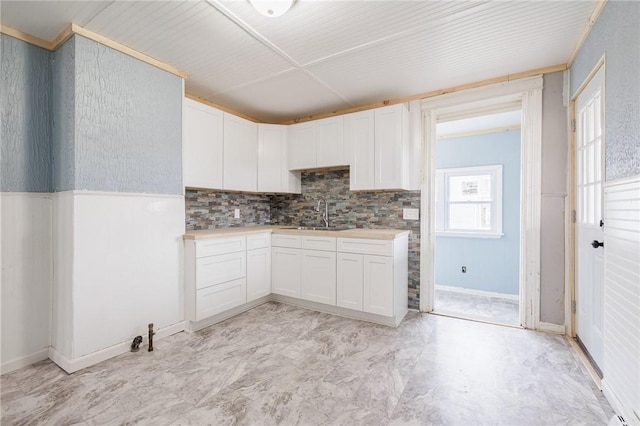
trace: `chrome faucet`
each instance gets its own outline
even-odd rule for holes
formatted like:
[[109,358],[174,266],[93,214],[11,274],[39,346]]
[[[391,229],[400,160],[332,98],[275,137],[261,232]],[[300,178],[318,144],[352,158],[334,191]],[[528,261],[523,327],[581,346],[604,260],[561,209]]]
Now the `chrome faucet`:
[[320,199],[315,209],[318,212],[320,212],[320,206],[323,201],[325,205],[325,209],[322,218],[325,224],[325,227],[329,227],[328,214],[328,204],[326,200],[324,199]]

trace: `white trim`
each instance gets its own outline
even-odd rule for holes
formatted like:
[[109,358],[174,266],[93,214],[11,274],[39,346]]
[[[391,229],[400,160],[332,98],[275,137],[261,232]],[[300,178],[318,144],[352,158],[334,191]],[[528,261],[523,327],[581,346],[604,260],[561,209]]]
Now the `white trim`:
[[508,300],[519,300],[519,296],[517,295],[486,291],[482,290],[465,288],[461,287],[456,287],[444,285],[439,285],[437,284],[433,287],[437,290],[447,291],[457,293],[474,295],[487,297],[507,299]]
[[1,374],[3,375],[19,369],[47,359],[48,357],[48,348],[39,351],[25,356],[8,361],[3,363],[1,367]]
[[521,324],[526,328],[536,328],[539,322],[540,277],[541,152],[542,98],[543,77],[540,75],[423,99],[422,103],[423,115],[423,178],[421,188],[421,208],[423,212],[423,219],[421,223],[421,286],[420,311],[425,312],[433,311],[434,288],[435,203],[430,202],[435,190],[435,163],[436,127],[438,115],[466,111],[471,113],[475,110],[493,105],[506,104],[521,101],[523,113],[522,128],[522,154],[520,254],[520,300]]
[[24,197],[51,198],[52,194],[53,193],[43,192],[0,192],[0,195],[3,197],[17,196]]
[[74,195],[72,196],[87,195],[93,196],[128,197],[135,197],[158,198],[184,198],[184,195],[180,194],[169,194],[147,193],[122,192],[102,191],[78,190],[70,190],[68,191],[63,191],[52,193],[52,195],[57,196],[67,196]]
[[[72,373],[101,362],[130,351],[131,341],[126,341],[75,359],[69,359],[57,351],[54,347],[50,347],[48,351],[48,356],[51,360],[68,373]],[[159,340],[185,330],[185,321],[180,322],[158,330],[155,335],[154,340]],[[146,346],[148,342],[148,336],[144,335],[142,345]],[[141,350],[146,350],[146,348],[141,348]]]
[[467,232],[445,231],[436,231],[436,237],[443,237],[466,238],[474,238],[495,239],[503,238],[504,234],[502,233],[496,233],[484,232],[486,233],[478,232]]
[[604,395],[616,413],[621,415],[629,425],[637,424],[640,420],[640,413],[636,414],[636,413],[627,411],[622,403],[610,387],[605,377],[601,381],[601,389]]
[[517,124],[515,125],[497,127],[485,129],[479,129],[465,132],[451,133],[437,135],[437,140],[445,140],[449,139],[467,137],[488,134],[499,133],[516,130],[520,130],[522,125]]

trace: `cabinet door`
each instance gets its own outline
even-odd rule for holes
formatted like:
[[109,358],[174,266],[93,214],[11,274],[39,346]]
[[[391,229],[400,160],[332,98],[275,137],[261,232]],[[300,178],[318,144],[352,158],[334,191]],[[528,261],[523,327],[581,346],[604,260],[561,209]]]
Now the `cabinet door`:
[[337,306],[359,311],[363,311],[363,284],[364,280],[363,275],[363,255],[344,253],[337,253]]
[[272,293],[299,298],[300,294],[301,264],[301,251],[297,249],[278,247],[272,247]]
[[384,316],[393,316],[393,300],[394,296],[393,289],[393,258],[379,256],[363,255],[363,311]]
[[223,188],[223,112],[190,99],[184,99],[184,117],[183,178],[185,187],[219,189]]
[[316,150],[317,128],[314,122],[296,124],[289,126],[288,155],[288,166],[289,170],[294,170],[307,169],[316,167]]
[[286,187],[285,173],[289,173],[286,162],[287,136],[287,130],[285,126],[262,124],[258,124],[258,192],[283,192]]
[[388,107],[380,108],[375,110],[375,189],[400,189],[404,187],[403,176],[405,172],[404,168],[404,149],[403,136],[407,138],[406,131],[403,133],[403,125],[406,121],[405,116],[406,109],[403,104],[399,104]]
[[255,300],[271,293],[271,248],[262,248],[259,249],[247,251],[247,302]]
[[336,253],[332,252],[311,250],[302,250],[302,267],[301,290],[301,298],[311,301],[336,306]]
[[349,164],[348,159],[344,157],[344,120],[343,116],[339,116],[315,121],[317,128],[316,157],[316,167],[329,167],[347,165]]
[[257,192],[257,165],[258,157],[257,124],[233,115],[224,113],[224,139],[223,188],[229,190],[248,191]]
[[196,313],[195,320],[199,321],[211,316],[241,305],[246,303],[246,277],[197,290],[196,297]]
[[345,138],[350,146],[351,153],[350,164],[350,190],[367,190],[374,189],[374,126],[374,110],[368,110],[345,116]]

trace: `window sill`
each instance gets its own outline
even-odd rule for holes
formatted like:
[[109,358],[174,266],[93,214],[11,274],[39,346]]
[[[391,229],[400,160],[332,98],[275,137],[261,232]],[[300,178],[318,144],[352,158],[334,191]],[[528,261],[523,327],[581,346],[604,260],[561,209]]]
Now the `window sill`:
[[464,232],[442,231],[437,231],[436,234],[437,237],[444,237],[467,238],[471,238],[494,239],[498,239],[503,237],[505,235],[502,233],[486,233]]

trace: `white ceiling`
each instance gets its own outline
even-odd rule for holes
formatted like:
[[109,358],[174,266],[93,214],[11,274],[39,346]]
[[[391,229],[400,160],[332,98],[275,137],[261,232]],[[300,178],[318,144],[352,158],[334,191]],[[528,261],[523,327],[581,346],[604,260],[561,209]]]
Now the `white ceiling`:
[[393,0],[381,1],[297,0],[289,12],[278,18],[268,18],[257,13],[247,0],[149,1],[1,1],[0,14],[2,24],[46,40],[52,40],[72,22],[187,72],[186,89],[189,93],[268,122],[275,122],[367,104],[554,65],[566,62],[587,26],[589,18],[596,5],[596,0],[562,1],[439,1]]

